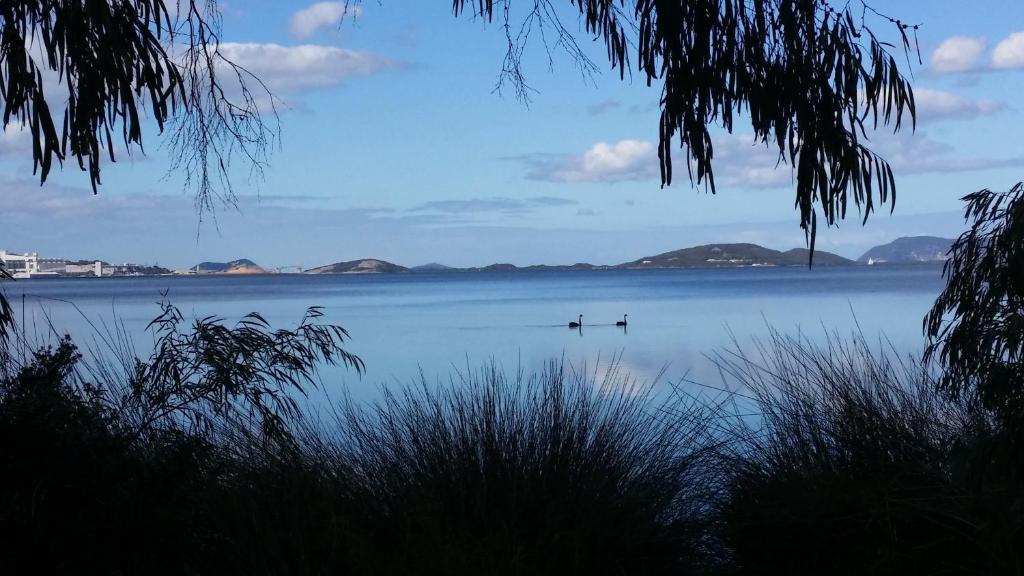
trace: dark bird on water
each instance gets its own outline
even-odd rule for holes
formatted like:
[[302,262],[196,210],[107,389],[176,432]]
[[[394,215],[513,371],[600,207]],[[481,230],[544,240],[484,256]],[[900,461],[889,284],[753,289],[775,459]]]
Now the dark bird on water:
[[627,320],[628,314],[624,314],[623,319],[622,321],[618,321],[616,322],[616,326],[620,326],[624,327],[627,326]]
[[582,327],[582,314],[580,314],[578,318],[578,322],[574,321],[570,322],[567,327],[574,328],[578,328]]

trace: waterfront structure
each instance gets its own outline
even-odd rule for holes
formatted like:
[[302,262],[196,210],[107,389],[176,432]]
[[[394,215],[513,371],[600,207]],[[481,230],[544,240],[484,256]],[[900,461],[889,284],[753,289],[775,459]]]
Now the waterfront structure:
[[[67,263],[63,272],[65,275],[74,276],[94,276],[99,277],[103,276],[106,270],[110,270],[109,268],[105,269],[100,261],[86,262]],[[108,276],[112,274],[112,269],[111,272],[106,274]]]
[[32,253],[17,254],[8,252],[5,250],[0,250],[0,261],[7,272],[16,278],[29,278],[34,274],[40,273],[38,254]]
[[72,261],[65,258],[42,258],[36,252],[19,253],[0,249],[0,266],[5,272],[18,279],[67,276],[74,277],[93,277],[136,276],[168,274],[172,272],[156,265],[144,265],[128,263],[112,264],[98,260],[82,260]]

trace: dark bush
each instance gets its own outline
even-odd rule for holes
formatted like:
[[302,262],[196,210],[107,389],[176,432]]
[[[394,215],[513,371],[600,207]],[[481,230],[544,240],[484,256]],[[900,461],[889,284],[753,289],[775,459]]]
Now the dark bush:
[[350,474],[361,505],[362,527],[377,552],[392,551],[369,559],[376,573],[465,574],[685,574],[703,571],[714,562],[713,548],[706,538],[707,494],[714,485],[707,466],[713,441],[708,411],[701,404],[679,400],[655,401],[650,390],[612,372],[601,380],[558,364],[551,364],[538,374],[509,376],[492,367],[464,377],[438,390],[424,384],[397,392],[382,390],[383,399],[370,410],[350,404],[342,412],[342,435],[332,456]]
[[153,436],[149,445],[133,445],[120,428],[115,414],[106,405],[99,389],[74,384],[73,372],[80,355],[66,338],[53,348],[43,348],[12,377],[0,383],[0,543],[4,565],[14,573],[111,574],[189,572],[193,557],[182,551],[199,549],[205,544],[196,505],[206,490],[208,455],[203,442],[180,435]]
[[54,348],[44,348],[0,384],[0,547],[5,566],[46,573],[303,574],[669,574],[706,572],[720,560],[706,526],[711,520],[708,493],[721,484],[709,474],[715,439],[709,409],[681,396],[657,399],[651,390],[613,372],[602,379],[555,364],[532,376],[508,376],[492,367],[443,386],[420,383],[397,392],[384,390],[377,405],[342,403],[331,420],[312,420],[291,410],[273,435],[267,435],[264,419],[245,410],[208,411],[198,427],[193,413],[169,413],[140,431],[135,388],[111,382],[91,384],[87,373],[110,379],[118,369],[82,371],[75,347],[67,339]]
[[966,480],[961,462],[966,440],[977,427],[977,412],[965,395],[954,401],[936,394],[931,368],[912,359],[900,361],[892,351],[873,352],[861,336],[849,341],[832,340],[821,346],[775,333],[752,354],[722,354],[717,357],[722,370],[749,395],[744,402],[759,416],[736,421],[732,436],[737,440],[725,457],[730,486],[719,508],[724,539],[740,574],[870,574],[1017,573],[1022,558],[1021,517],[1011,493],[987,490]]

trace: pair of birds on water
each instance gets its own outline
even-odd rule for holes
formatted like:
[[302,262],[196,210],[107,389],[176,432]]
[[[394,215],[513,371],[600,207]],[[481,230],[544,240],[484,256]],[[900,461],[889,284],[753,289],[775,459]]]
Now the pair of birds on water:
[[[571,328],[579,328],[583,326],[582,314],[580,314],[577,321],[573,321],[569,322],[568,327]],[[626,327],[628,322],[627,319],[629,314],[624,314],[623,319],[615,323],[616,326]]]

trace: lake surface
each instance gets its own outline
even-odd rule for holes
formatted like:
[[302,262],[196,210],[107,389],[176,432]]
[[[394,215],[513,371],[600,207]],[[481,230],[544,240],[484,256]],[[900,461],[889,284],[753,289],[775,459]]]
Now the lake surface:
[[[115,316],[132,335],[140,352],[147,352],[152,339],[144,327],[158,312],[162,291],[187,317],[217,315],[231,320],[257,310],[276,326],[294,326],[307,306],[324,306],[327,321],[343,325],[353,337],[348,347],[366,362],[367,372],[362,378],[340,369],[325,371],[325,380],[341,382],[357,396],[370,393],[382,384],[411,381],[421,370],[430,380],[447,380],[453,369],[475,368],[492,359],[509,370],[538,368],[546,360],[563,357],[574,365],[600,369],[614,356],[621,356],[620,368],[644,380],[652,380],[664,369],[663,383],[687,377],[714,385],[721,379],[706,355],[729,345],[733,333],[742,347],[765,335],[769,324],[784,332],[821,339],[827,330],[847,334],[858,326],[871,340],[886,336],[900,351],[919,354],[924,344],[920,322],[942,287],[940,266],[864,266],[835,268],[761,268],[317,276],[287,275],[56,279],[24,280],[5,284],[7,294],[21,317],[23,300],[26,324],[41,333],[47,317],[59,330],[85,342],[94,334],[87,321],[110,323]],[[585,316],[583,330],[571,330],[565,325],[579,314]],[[628,312],[628,331],[613,326]]]

